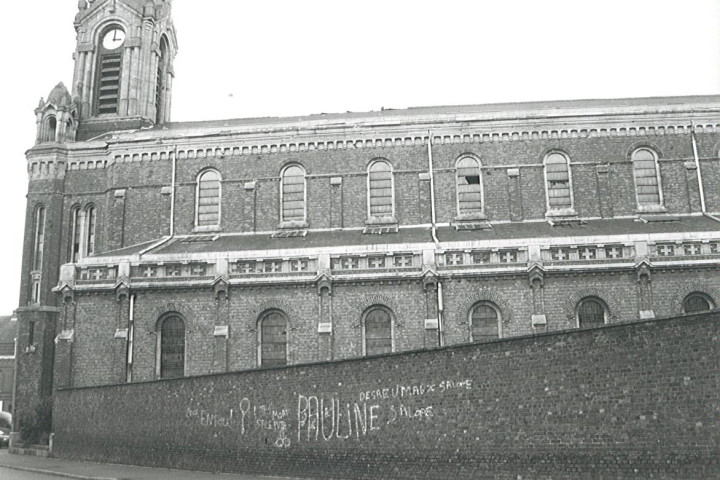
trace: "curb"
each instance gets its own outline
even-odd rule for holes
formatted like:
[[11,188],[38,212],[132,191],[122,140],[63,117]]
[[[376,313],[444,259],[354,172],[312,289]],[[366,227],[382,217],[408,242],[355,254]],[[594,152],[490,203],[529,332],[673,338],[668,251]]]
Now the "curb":
[[6,468],[16,470],[42,474],[60,477],[82,480],[120,480],[122,479],[111,477],[92,477],[69,473],[60,472],[53,470],[48,470],[14,465],[10,465],[0,464],[0,468]]

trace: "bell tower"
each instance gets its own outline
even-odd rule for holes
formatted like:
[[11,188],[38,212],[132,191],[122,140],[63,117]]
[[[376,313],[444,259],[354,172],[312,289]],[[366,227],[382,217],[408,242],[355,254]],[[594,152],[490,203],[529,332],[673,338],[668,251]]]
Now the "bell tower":
[[79,107],[79,124],[77,140],[85,140],[113,130],[135,129],[164,123],[170,121],[172,79],[174,75],[173,61],[177,51],[177,39],[172,20],[172,0],[79,0],[79,11],[75,19],[75,27],[77,34],[77,46],[74,55],[75,64],[72,97]]

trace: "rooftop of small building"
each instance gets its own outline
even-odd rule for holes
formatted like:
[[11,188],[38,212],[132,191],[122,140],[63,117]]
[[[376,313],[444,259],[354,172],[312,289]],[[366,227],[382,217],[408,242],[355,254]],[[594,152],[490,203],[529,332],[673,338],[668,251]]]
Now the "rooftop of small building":
[[[134,256],[141,253],[156,256],[174,256],[231,252],[276,251],[323,248],[339,250],[343,247],[374,246],[396,246],[426,244],[433,243],[430,226],[413,226],[397,229],[396,233],[371,233],[362,229],[308,230],[295,237],[272,238],[277,232],[180,235],[163,242],[159,239],[142,244],[100,254],[93,258]],[[548,239],[596,237],[619,242],[636,235],[646,236],[705,232],[720,233],[720,223],[712,218],[701,216],[684,216],[657,215],[635,218],[541,221],[502,223],[477,222],[468,229],[459,229],[455,226],[442,226],[437,228],[437,236],[442,246],[471,241],[477,246],[483,242],[491,243],[495,246],[504,242],[517,245],[520,240],[531,239],[533,243],[542,243],[542,239]]]

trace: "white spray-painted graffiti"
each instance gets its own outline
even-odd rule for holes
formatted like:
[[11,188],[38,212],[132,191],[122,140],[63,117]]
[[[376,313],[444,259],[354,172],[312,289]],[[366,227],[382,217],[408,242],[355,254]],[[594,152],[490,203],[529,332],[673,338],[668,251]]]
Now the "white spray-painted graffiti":
[[343,395],[336,393],[329,395],[308,395],[296,393],[295,416],[287,405],[264,402],[255,404],[247,397],[243,397],[237,405],[225,410],[212,411],[201,407],[188,407],[185,413],[186,421],[195,422],[204,427],[215,429],[237,429],[242,436],[255,432],[276,437],[273,443],[277,448],[289,448],[292,444],[290,430],[297,429],[297,442],[339,441],[362,438],[388,428],[392,428],[401,422],[433,422],[441,413],[431,401],[451,392],[460,394],[473,389],[472,380],[444,380],[439,382],[402,385],[365,390],[351,395],[352,401],[343,401]]

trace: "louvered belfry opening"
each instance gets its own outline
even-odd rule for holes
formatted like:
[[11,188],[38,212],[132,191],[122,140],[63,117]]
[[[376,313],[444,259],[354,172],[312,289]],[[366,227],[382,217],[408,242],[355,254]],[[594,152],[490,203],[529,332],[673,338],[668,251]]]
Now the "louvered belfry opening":
[[118,109],[120,85],[122,62],[122,53],[113,53],[111,54],[103,54],[100,59],[100,66],[98,74],[97,111],[98,114],[114,114],[118,113]]

